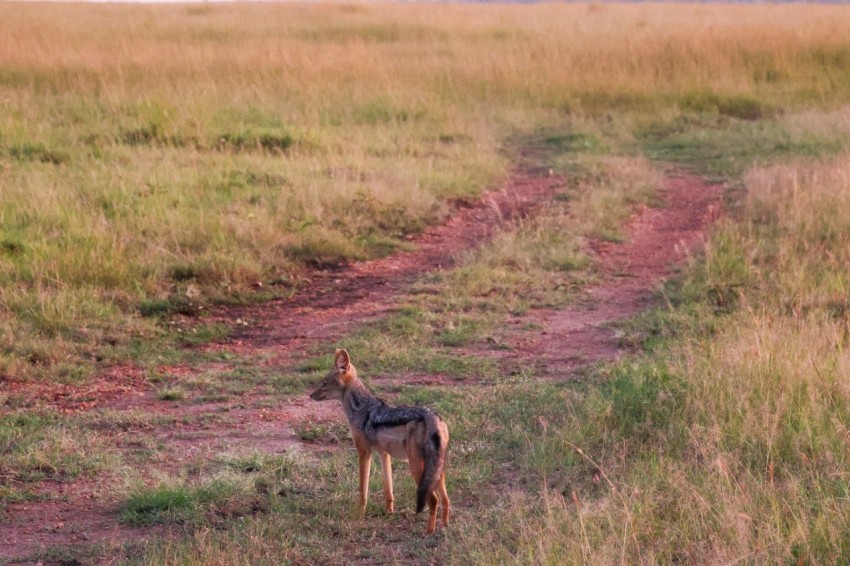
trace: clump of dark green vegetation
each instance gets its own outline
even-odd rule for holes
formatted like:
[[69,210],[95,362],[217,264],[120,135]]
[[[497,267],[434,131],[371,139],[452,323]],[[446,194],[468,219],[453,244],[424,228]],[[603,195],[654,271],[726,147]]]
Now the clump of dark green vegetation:
[[[130,525],[143,526],[166,524],[189,526],[199,526],[238,519],[267,511],[283,487],[283,482],[289,470],[289,463],[280,459],[274,462],[268,458],[255,458],[248,462],[239,462],[239,468],[229,473],[222,473],[212,479],[191,483],[181,482],[161,483],[151,487],[138,487],[129,493],[120,508],[119,520]],[[270,493],[271,488],[279,491]]]

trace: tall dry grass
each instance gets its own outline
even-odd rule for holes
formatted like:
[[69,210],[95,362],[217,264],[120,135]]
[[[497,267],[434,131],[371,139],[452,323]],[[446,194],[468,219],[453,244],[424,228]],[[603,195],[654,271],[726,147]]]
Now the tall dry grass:
[[[648,3],[636,5],[395,5],[391,4],[208,6],[52,6],[48,9],[18,4],[3,7],[7,29],[1,52],[9,74],[23,84],[67,87],[132,98],[145,91],[169,92],[190,83],[213,89],[226,98],[253,102],[258,94],[306,94],[321,101],[339,87],[347,94],[363,94],[364,89],[406,99],[412,87],[428,99],[440,85],[447,99],[549,94],[570,97],[582,92],[604,96],[675,94],[696,88],[751,94],[760,89],[768,92],[834,95],[836,86],[822,79],[843,80],[847,38],[846,13],[838,6],[659,5]],[[258,90],[244,90],[246,81]]]
[[529,464],[527,474],[538,481],[538,489],[505,488],[503,505],[484,511],[483,526],[466,525],[456,546],[457,557],[483,563],[782,563],[844,563],[848,557],[848,457],[850,453],[850,390],[846,377],[850,368],[850,257],[850,157],[845,155],[829,163],[801,162],[751,170],[745,178],[746,195],[740,209],[717,228],[705,253],[685,278],[682,294],[662,325],[677,328],[676,339],[638,359],[625,361],[606,371],[605,378],[592,388],[573,387],[563,392],[563,402],[534,400],[546,422],[533,432],[514,433]]

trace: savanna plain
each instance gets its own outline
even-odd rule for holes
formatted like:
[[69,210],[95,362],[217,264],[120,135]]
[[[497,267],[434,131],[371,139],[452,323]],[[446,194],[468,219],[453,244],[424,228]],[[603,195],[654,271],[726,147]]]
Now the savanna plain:
[[[841,564],[850,560],[850,13],[833,5],[615,4],[214,4],[129,5],[3,2],[0,9],[0,560],[13,563],[246,564],[611,564]],[[338,406],[307,403],[306,395],[330,366],[334,347],[348,348],[369,387],[391,402],[433,406],[451,428],[447,482],[455,516],[449,526],[423,537],[424,517],[413,515],[414,486],[396,465],[396,515],[382,513],[380,466],[372,466],[372,495],[365,520],[355,520],[356,457]],[[667,210],[665,185],[676,177],[719,192],[700,241],[647,294],[640,310],[601,326],[616,339],[616,355],[585,363],[562,336],[546,331],[544,313],[581,312],[589,292],[631,277],[605,267],[606,251],[629,244],[639,218]],[[534,182],[549,187],[523,213],[498,215],[475,242],[454,245],[443,264],[424,266],[382,296],[370,316],[322,316],[333,295],[310,290],[344,288],[355,270],[415,254],[431,229],[481,205],[480,196]],[[260,340],[302,316],[318,331]],[[566,351],[566,366],[546,362],[551,350]]]

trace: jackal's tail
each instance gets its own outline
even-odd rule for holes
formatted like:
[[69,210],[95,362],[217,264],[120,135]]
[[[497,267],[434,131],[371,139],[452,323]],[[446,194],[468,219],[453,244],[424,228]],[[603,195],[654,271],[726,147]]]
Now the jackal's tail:
[[444,422],[434,413],[429,411],[425,419],[425,437],[423,445],[424,470],[417,489],[416,513],[420,513],[424,509],[429,495],[433,493],[444,472],[448,441],[448,430]]

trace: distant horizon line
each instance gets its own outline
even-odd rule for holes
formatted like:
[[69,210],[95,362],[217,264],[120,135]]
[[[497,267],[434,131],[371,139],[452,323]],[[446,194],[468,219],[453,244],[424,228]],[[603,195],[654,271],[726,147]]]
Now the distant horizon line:
[[13,3],[98,4],[235,4],[242,3],[247,4],[298,3],[321,4],[370,4],[387,2],[406,3],[510,4],[562,3],[567,4],[638,4],[642,3],[669,4],[850,4],[850,0],[0,0],[0,3],[9,4]]

